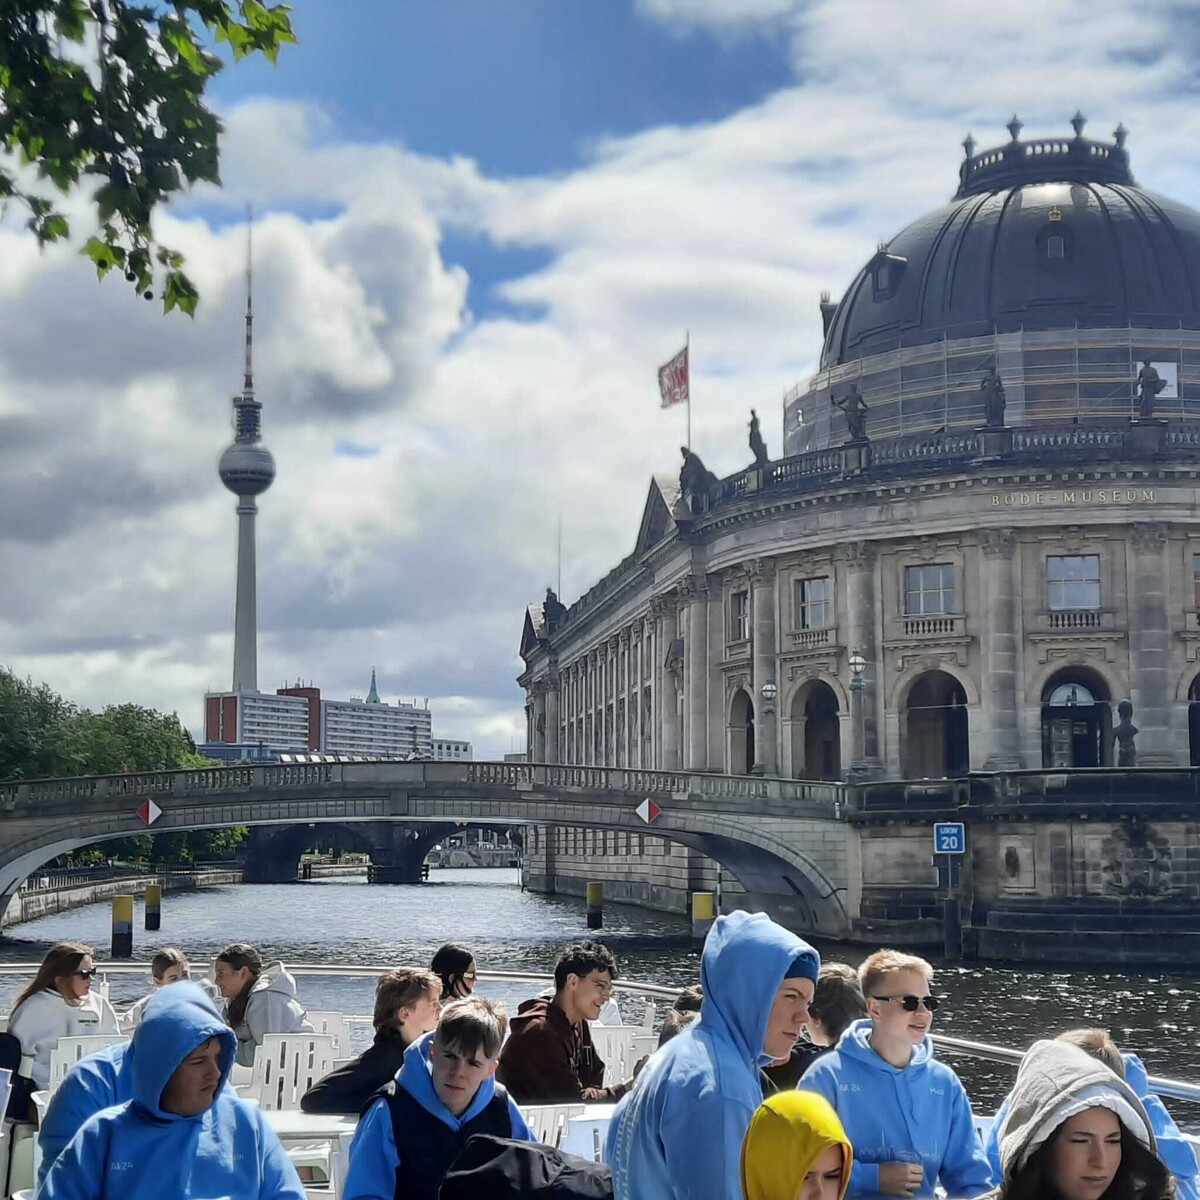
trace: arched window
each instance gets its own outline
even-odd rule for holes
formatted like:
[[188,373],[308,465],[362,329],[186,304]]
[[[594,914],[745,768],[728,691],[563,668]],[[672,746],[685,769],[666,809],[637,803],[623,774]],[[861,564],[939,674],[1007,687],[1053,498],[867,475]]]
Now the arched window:
[[1045,241],[1046,258],[1060,260],[1065,258],[1065,241],[1062,235],[1055,234],[1047,237]]

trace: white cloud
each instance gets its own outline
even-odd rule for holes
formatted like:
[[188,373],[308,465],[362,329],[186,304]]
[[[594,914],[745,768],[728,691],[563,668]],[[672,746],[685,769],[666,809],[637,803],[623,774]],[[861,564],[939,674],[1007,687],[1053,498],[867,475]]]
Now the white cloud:
[[[474,737],[481,756],[504,753],[523,728],[516,650],[523,610],[554,579],[557,514],[564,526],[564,599],[571,601],[630,551],[650,475],[677,468],[684,416],[658,410],[653,371],[692,333],[695,446],[721,474],[749,462],[745,421],[756,406],[772,451],[779,453],[779,396],[812,369],[819,347],[818,294],[842,289],[877,243],[953,194],[963,134],[997,144],[1015,107],[1033,134],[1061,132],[1078,104],[1100,135],[1124,119],[1139,178],[1186,201],[1197,194],[1200,174],[1178,148],[1195,140],[1200,124],[1187,92],[1190,33],[1165,6],[1016,0],[1000,9],[929,0],[899,6],[882,0],[644,0],[647,17],[724,34],[734,25],[785,30],[795,51],[796,84],[721,122],[656,128],[598,144],[582,167],[560,176],[488,179],[473,162],[341,140],[331,118],[310,107],[260,100],[229,113],[223,191],[162,222],[162,234],[185,251],[204,298],[196,321],[167,318],[114,283],[97,287],[84,263],[63,247],[39,255],[15,228],[0,225],[0,546],[0,639],[7,661],[89,705],[128,699],[178,711],[195,728],[203,689],[226,684],[231,657],[235,501],[218,483],[214,465],[229,437],[229,396],[240,387],[244,229],[228,222],[249,198],[256,207],[256,365],[267,443],[278,460],[278,480],[260,501],[260,685],[269,688],[303,675],[335,696],[363,693],[373,665],[385,696],[431,696],[439,735]],[[443,238],[450,229],[547,252],[547,264],[499,289],[512,314],[468,312],[465,273],[444,260]],[[367,448],[365,456],[336,453],[340,441]]]

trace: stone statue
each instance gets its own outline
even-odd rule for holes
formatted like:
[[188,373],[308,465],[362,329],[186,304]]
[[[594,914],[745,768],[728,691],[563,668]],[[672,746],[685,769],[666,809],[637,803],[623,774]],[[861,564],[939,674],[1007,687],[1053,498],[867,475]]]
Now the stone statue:
[[1148,356],[1143,362],[1137,378],[1136,386],[1138,393],[1138,420],[1145,420],[1153,417],[1155,401],[1158,394],[1166,388],[1168,382],[1162,379]]
[[687,499],[694,512],[699,510],[692,502],[692,497],[697,496],[707,498],[709,493],[718,481],[715,475],[705,467],[701,458],[684,445],[681,449],[683,463],[680,473],[680,487],[685,499]]
[[749,445],[755,458],[754,467],[759,468],[768,465],[769,461],[768,451],[760,430],[760,423],[755,410],[751,408],[751,419],[749,425]]
[[552,587],[547,587],[545,599],[543,605],[543,618],[546,630],[550,633],[555,632],[567,610],[565,605],[560,602]]
[[845,415],[850,442],[862,442],[867,440],[866,427],[866,415],[868,407],[860,392],[857,383],[852,383],[848,391],[841,399],[831,396],[831,403]]
[[985,373],[980,384],[980,388],[984,395],[985,429],[1002,429],[1005,425],[1006,398],[1003,384],[993,365]]
[[1113,731],[1113,737],[1117,752],[1117,767],[1135,767],[1137,756],[1135,741],[1139,729],[1132,723],[1133,705],[1128,699],[1119,702],[1118,707],[1119,722]]

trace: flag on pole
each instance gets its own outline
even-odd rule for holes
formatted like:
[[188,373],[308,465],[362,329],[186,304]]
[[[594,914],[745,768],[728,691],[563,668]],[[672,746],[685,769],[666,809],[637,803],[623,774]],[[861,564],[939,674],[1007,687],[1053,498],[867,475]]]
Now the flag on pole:
[[688,354],[690,348],[686,345],[679,353],[659,369],[658,378],[662,402],[661,407],[668,408],[681,403],[690,403]]

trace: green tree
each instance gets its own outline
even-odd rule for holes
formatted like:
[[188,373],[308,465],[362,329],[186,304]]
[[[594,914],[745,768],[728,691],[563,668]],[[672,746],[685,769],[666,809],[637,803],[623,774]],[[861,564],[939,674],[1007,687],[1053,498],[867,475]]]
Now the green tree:
[[65,731],[77,717],[79,711],[45,684],[35,685],[28,679],[21,680],[9,669],[0,667],[0,780],[37,778],[66,773],[63,768],[62,743]]
[[92,197],[98,228],[83,247],[101,278],[115,268],[148,300],[159,290],[166,313],[176,307],[193,314],[199,294],[184,272],[182,255],[156,240],[152,225],[155,208],[198,180],[218,184],[220,121],[204,103],[205,87],[224,64],[212,48],[224,45],[234,60],[259,52],[274,63],[282,44],[295,41],[287,5],[259,0],[170,0],[141,4],[123,0],[0,0],[0,146],[18,155],[19,167],[0,166],[0,204],[19,203],[29,211],[28,226],[42,244],[68,238],[70,228],[53,195],[67,193],[87,177],[98,181]]

